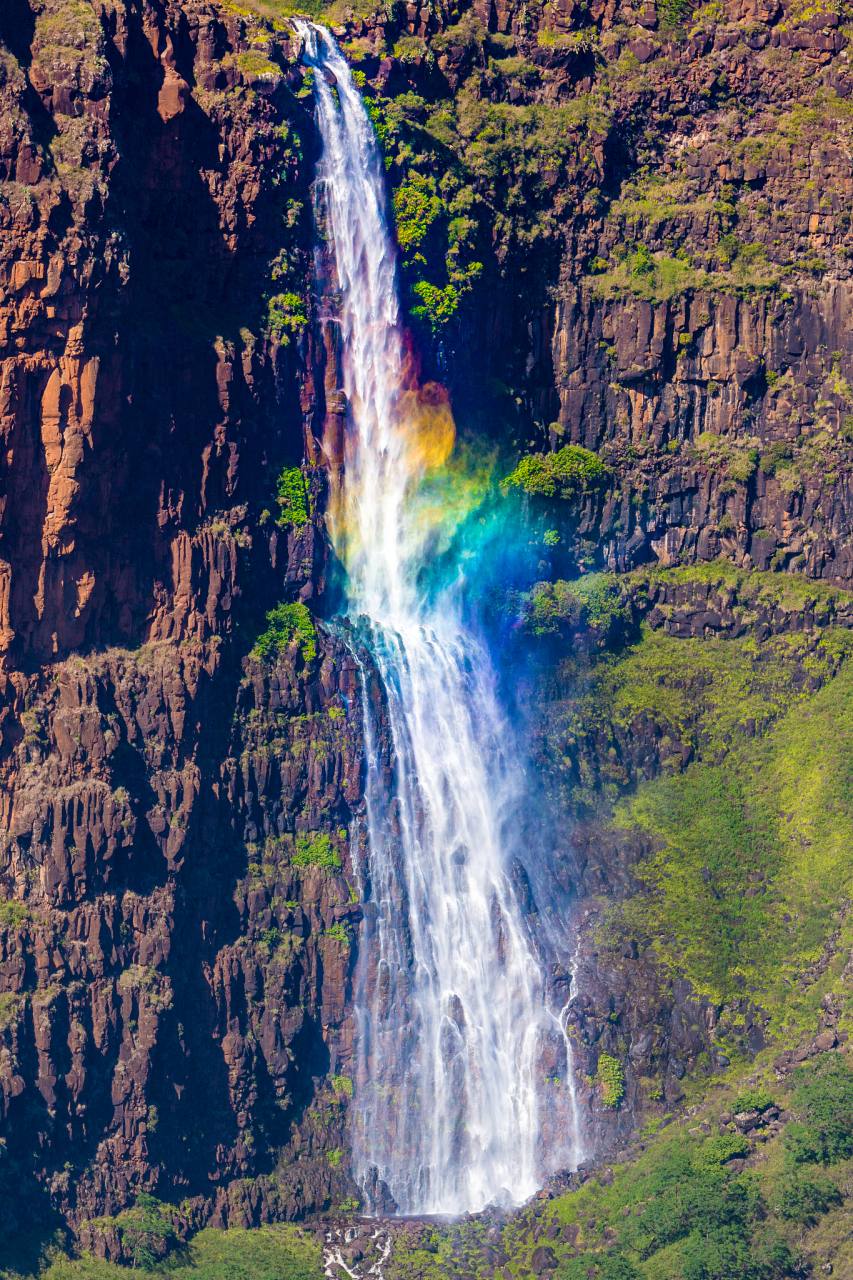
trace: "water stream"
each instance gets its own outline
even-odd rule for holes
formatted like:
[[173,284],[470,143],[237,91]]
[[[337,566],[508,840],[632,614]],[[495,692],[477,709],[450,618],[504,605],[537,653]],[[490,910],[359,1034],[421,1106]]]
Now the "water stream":
[[[457,1214],[496,1200],[522,1202],[540,1186],[549,1155],[541,1150],[542,1044],[560,1030],[559,1011],[549,1010],[543,963],[532,934],[518,844],[524,780],[513,730],[499,703],[495,674],[487,647],[464,620],[458,592],[450,582],[442,592],[422,588],[423,572],[434,547],[435,528],[416,499],[420,477],[447,456],[454,439],[447,397],[416,385],[401,326],[395,244],[387,222],[384,167],[368,114],[344,59],[327,30],[296,19],[305,46],[303,59],[315,68],[315,93],[323,150],[318,167],[319,204],[333,250],[340,327],[343,388],[348,403],[343,492],[330,513],[333,540],[347,574],[347,607],[381,682],[396,774],[390,787],[380,768],[379,725],[365,669],[363,702],[368,769],[366,793],[367,855],[359,869],[366,910],[355,983],[359,1059],[353,1107],[353,1172],[370,1202],[381,1179],[402,1213]],[[573,1098],[570,1061],[559,1104],[571,1111]]]

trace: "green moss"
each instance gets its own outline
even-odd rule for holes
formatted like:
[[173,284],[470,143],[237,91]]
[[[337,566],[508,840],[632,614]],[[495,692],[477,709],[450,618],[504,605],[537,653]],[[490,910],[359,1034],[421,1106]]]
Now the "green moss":
[[279,605],[267,614],[268,629],[257,639],[253,652],[256,656],[265,661],[273,660],[288,649],[294,641],[298,640],[303,659],[308,662],[317,657],[316,633],[311,616],[306,606],[301,603],[295,602]]
[[515,469],[502,483],[501,487],[504,494],[513,488],[521,490],[529,495],[543,497],[571,497],[586,488],[602,483],[609,474],[609,469],[595,454],[579,446],[569,445],[554,453],[529,455],[521,459]]

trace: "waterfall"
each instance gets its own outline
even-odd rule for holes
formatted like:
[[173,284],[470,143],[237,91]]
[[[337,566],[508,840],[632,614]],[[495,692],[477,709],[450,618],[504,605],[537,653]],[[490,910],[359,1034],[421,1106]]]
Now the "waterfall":
[[[541,1143],[543,1044],[559,1039],[563,1056],[562,1107],[573,1106],[570,1049],[547,998],[545,969],[527,918],[533,909],[517,846],[525,785],[511,726],[500,708],[492,662],[483,641],[467,626],[453,585],[437,596],[420,585],[434,545],[434,528],[416,500],[419,479],[447,457],[453,444],[453,423],[445,396],[417,385],[406,350],[399,309],[394,241],[388,227],[383,163],[367,111],[342,54],[328,31],[300,18],[293,23],[304,42],[303,60],[315,69],[316,110],[324,149],[318,165],[318,198],[331,242],[337,279],[342,377],[347,404],[343,494],[329,515],[333,539],[347,574],[347,608],[370,652],[369,672],[363,665],[365,741],[368,760],[366,791],[367,855],[359,869],[365,912],[354,992],[359,1056],[353,1108],[353,1172],[370,1200],[381,1180],[403,1213],[462,1213],[495,1200],[521,1202],[537,1190],[548,1162]],[[393,785],[381,776],[375,706],[368,687],[374,671],[381,682],[395,766]]]

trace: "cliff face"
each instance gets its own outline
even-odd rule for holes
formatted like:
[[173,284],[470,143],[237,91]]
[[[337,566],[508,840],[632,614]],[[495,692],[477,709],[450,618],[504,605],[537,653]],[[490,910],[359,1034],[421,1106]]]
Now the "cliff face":
[[[258,651],[267,613],[280,603],[327,607],[329,558],[321,513],[339,471],[341,414],[333,329],[312,314],[311,177],[316,148],[309,86],[286,28],[209,2],[15,1],[0,12],[0,414],[4,445],[0,532],[0,1082],[3,1123],[0,1208],[7,1230],[55,1215],[102,1255],[122,1256],[114,1215],[144,1190],[181,1204],[182,1229],[292,1217],[346,1201],[346,1112],[352,1069],[351,979],[359,917],[349,852],[359,841],[364,762],[360,676],[341,636],[293,611]],[[805,699],[836,678],[847,653],[820,647],[851,624],[843,588],[851,579],[853,393],[848,52],[836,13],[734,1],[690,15],[685,7],[485,5],[337,15],[339,40],[370,83],[400,220],[419,181],[442,206],[416,225],[430,282],[404,253],[403,282],[426,366],[450,385],[461,430],[488,435],[504,453],[582,445],[607,463],[607,481],[572,500],[528,496],[534,579],[572,578],[580,568],[630,574],[613,628],[581,637],[559,616],[531,694],[532,751],[561,841],[557,860],[583,939],[572,1033],[590,1080],[603,1049],[626,1063],[623,1110],[605,1107],[598,1084],[581,1083],[589,1151],[629,1134],[640,1108],[676,1104],[686,1072],[721,1052],[717,1027],[735,1023],[748,1053],[763,1045],[766,1014],[747,996],[722,992],[656,952],[634,917],[604,941],[592,926],[605,907],[641,900],[662,833],[652,826],[614,833],[605,808],[643,783],[728,752],[739,733],[758,738],[790,710],[768,693],[784,683]],[[695,698],[692,717],[639,698],[620,716],[571,701],[641,622],[668,641],[806,636],[805,650],[769,650],[747,686],[764,710],[717,730],[705,670],[662,677]],[[768,570],[807,593],[795,603],[755,599],[749,574]],[[655,578],[656,570],[696,570],[721,556],[738,582]],[[298,511],[276,492],[284,466],[306,473]]]
[[[325,1202],[338,1173],[322,1154],[340,1147],[346,1094],[334,1093],[327,1042],[344,1021],[355,906],[342,870],[361,769],[358,697],[347,651],[325,632],[274,650],[271,661],[243,660],[268,611],[280,600],[311,599],[323,586],[327,550],[315,519],[276,524],[275,484],[282,464],[303,457],[303,410],[288,335],[269,331],[270,282],[307,267],[307,181],[312,136],[303,155],[298,132],[308,118],[284,86],[281,68],[247,44],[242,22],[211,6],[56,5],[4,7],[2,82],[2,526],[2,1004],[3,1210],[7,1232],[58,1216],[72,1226],[116,1212],[144,1189],[184,1197],[186,1224],[292,1217]],[[119,1235],[107,1226],[82,1233],[100,1251],[120,1256]],[[312,833],[299,870],[290,862],[295,826]],[[306,495],[306,510],[323,506],[320,474]],[[284,1167],[300,1160],[299,1176],[274,1179],[279,1152]]]

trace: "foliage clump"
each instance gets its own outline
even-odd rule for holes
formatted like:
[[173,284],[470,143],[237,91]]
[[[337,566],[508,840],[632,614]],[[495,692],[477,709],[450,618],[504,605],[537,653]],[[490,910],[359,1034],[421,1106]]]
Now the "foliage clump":
[[273,659],[288,649],[294,641],[298,639],[303,659],[307,662],[317,657],[316,633],[311,616],[306,606],[300,602],[293,602],[279,605],[267,614],[268,627],[257,640],[254,649],[255,655],[264,661]]
[[602,1053],[598,1059],[597,1076],[603,1086],[602,1100],[605,1107],[613,1109],[617,1108],[625,1095],[625,1082],[624,1069],[619,1061],[606,1053]]
[[31,918],[31,911],[23,904],[14,900],[0,901],[0,928],[6,928],[15,929],[19,928]]
[[811,1162],[831,1165],[853,1156],[853,1072],[845,1060],[837,1055],[829,1055],[796,1072],[797,1087],[793,1100],[793,1108],[801,1119],[788,1125],[785,1135],[785,1146],[795,1165]]
[[134,1270],[138,1265],[144,1270],[152,1270],[162,1259],[176,1240],[176,1233],[168,1213],[168,1206],[162,1204],[149,1194],[141,1194],[137,1197],[135,1206],[121,1221],[121,1234],[132,1253]]
[[281,346],[289,346],[290,339],[301,331],[307,323],[308,319],[304,302],[296,293],[284,292],[271,297],[267,304],[267,329],[271,338]]
[[291,861],[295,867],[317,867],[323,870],[334,871],[341,870],[341,860],[327,833],[301,833],[296,836],[296,848]]
[[724,1133],[708,1139],[693,1161],[694,1168],[700,1171],[725,1164],[729,1160],[747,1155],[749,1151],[749,1143],[744,1135],[737,1133]]
[[774,1101],[772,1093],[766,1088],[762,1086],[754,1086],[741,1092],[732,1105],[732,1109],[735,1114],[756,1111],[762,1112],[772,1106]]
[[565,627],[587,627],[608,635],[628,621],[630,615],[625,599],[614,576],[607,574],[594,574],[572,582],[558,581],[535,584],[524,605],[524,625],[527,632],[538,637],[558,633]]
[[610,473],[607,467],[596,454],[579,446],[568,445],[554,453],[529,455],[521,459],[515,469],[501,484],[502,492],[507,493],[512,487],[532,496],[551,498],[556,497],[569,498],[581,491],[604,481]]
[[276,500],[280,508],[280,515],[277,522],[280,527],[291,526],[298,529],[303,528],[308,521],[310,512],[308,494],[302,469],[297,467],[283,469],[277,484]]
[[831,1208],[841,1204],[841,1196],[837,1187],[826,1176],[806,1174],[800,1170],[789,1173],[781,1179],[776,1190],[776,1202],[773,1206],[780,1216],[801,1226],[813,1225],[819,1217]]

